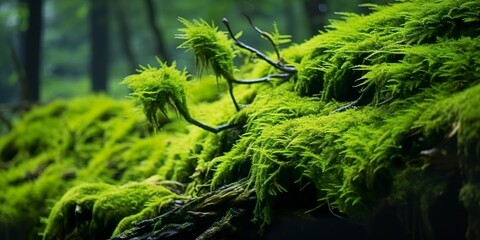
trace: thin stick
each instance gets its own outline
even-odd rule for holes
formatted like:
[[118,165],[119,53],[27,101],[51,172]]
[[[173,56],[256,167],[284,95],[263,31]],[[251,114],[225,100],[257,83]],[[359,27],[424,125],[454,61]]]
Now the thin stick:
[[224,130],[236,127],[239,125],[237,124],[224,124],[216,127],[212,127],[202,123],[192,118],[188,112],[185,109],[181,108],[177,108],[180,114],[184,117],[186,121],[203,129],[209,131],[213,133],[217,133]]
[[233,90],[233,86],[232,82],[236,81],[235,80],[234,78],[227,80],[227,82],[229,93],[234,104],[237,111],[237,112],[240,111],[240,108],[234,96]]
[[263,37],[267,39],[272,45],[273,46],[277,56],[277,60],[280,61],[281,58],[276,44],[275,44],[273,40],[269,34],[263,31],[254,25],[249,16],[243,13],[242,13],[247,19],[249,23],[252,27],[255,30]]
[[275,62],[262,53],[258,50],[252,47],[251,47],[240,41],[234,36],[233,32],[230,27],[228,20],[224,17],[222,21],[227,28],[229,33],[231,37],[235,42],[236,45],[249,51],[255,54],[256,56],[270,64],[272,66],[284,72],[292,74],[294,74],[298,71],[293,67],[289,67],[284,65],[280,62]]
[[358,106],[364,95],[363,92],[357,99],[341,107],[334,110],[333,112],[342,112],[354,107]]
[[279,74],[273,74],[260,78],[248,80],[235,79],[231,80],[232,82],[240,84],[251,84],[256,83],[267,82],[274,78],[279,79],[287,79],[292,75],[288,73],[281,73]]

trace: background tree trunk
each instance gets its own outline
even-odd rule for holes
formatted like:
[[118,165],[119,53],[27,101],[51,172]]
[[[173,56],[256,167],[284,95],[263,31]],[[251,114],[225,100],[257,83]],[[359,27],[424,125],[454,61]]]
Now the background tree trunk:
[[109,63],[109,53],[108,40],[109,42],[108,14],[109,0],[90,0],[91,5],[90,16],[90,36],[91,46],[90,65],[91,87],[94,92],[99,92],[106,91],[107,87]]
[[20,0],[20,3],[28,8],[28,28],[25,32],[21,33],[21,43],[22,47],[21,52],[21,60],[25,73],[26,86],[21,86],[21,96],[22,100],[30,102],[37,102],[40,98],[40,65],[42,29],[43,21],[43,14],[42,10],[43,2],[42,0]]
[[326,16],[327,6],[327,0],[305,0],[304,4],[305,10],[306,16],[307,14],[307,22],[308,22],[311,35],[316,35],[320,30],[324,30],[324,28],[327,22]]
[[163,38],[163,35],[159,27],[156,23],[156,16],[157,16],[154,2],[151,0],[145,0],[145,4],[147,12],[147,17],[148,23],[154,35],[156,44],[156,48],[155,52],[159,55],[158,57],[163,61],[171,62],[171,59],[165,47],[166,46],[165,42]]
[[134,53],[133,53],[131,45],[130,33],[129,26],[127,20],[127,13],[125,5],[125,0],[119,0],[117,4],[115,4],[116,15],[116,19],[118,23],[120,36],[121,46],[124,53],[131,72],[134,73],[137,65],[138,67],[138,63],[135,59]]
[[286,34],[291,35],[294,42],[299,41],[301,41],[301,39],[296,39],[296,38],[298,35],[296,31],[295,25],[296,23],[296,17],[294,13],[294,11],[292,11],[292,0],[284,0],[283,3],[283,9],[284,15],[288,21],[286,21]]

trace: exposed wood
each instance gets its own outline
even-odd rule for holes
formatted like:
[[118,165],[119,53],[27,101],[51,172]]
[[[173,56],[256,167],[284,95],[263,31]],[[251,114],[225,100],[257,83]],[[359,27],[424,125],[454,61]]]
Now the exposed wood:
[[[184,202],[179,202],[171,209],[157,217],[138,222],[135,227],[119,235],[112,238],[112,240],[133,239],[195,239],[228,239],[239,229],[233,226],[239,226],[238,221],[249,223],[252,216],[245,213],[252,211],[256,198],[255,191],[246,189],[247,181],[244,179],[238,182],[227,185],[206,194],[200,197]],[[155,231],[156,227],[160,222],[163,227]],[[248,228],[253,227],[249,224]]]

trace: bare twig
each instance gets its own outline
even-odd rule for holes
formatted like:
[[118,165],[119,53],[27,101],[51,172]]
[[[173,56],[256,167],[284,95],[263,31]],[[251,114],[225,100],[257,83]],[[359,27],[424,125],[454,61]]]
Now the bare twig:
[[256,31],[263,37],[267,39],[272,45],[274,48],[275,52],[277,56],[277,60],[280,61],[281,57],[276,44],[275,44],[273,40],[269,34],[263,31],[254,25],[249,16],[243,13],[242,13],[247,19],[249,23],[252,27]]
[[253,53],[258,57],[263,60],[270,64],[270,65],[283,72],[288,73],[291,75],[295,74],[297,71],[294,67],[286,66],[280,61],[275,62],[267,57],[267,56],[258,50],[240,41],[235,37],[227,19],[223,17],[223,22],[227,29],[231,37],[235,42],[236,45]]

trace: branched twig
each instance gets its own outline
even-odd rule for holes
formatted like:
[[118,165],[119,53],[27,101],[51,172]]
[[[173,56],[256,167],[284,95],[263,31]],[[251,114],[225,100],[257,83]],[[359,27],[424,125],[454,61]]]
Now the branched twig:
[[228,31],[230,36],[234,41],[236,45],[253,53],[258,57],[266,62],[275,68],[283,72],[279,74],[272,74],[261,78],[248,80],[244,80],[236,79],[232,77],[226,77],[228,84],[230,95],[235,106],[238,112],[240,108],[233,94],[233,87],[232,83],[245,84],[252,84],[256,83],[267,82],[274,78],[288,80],[292,75],[296,74],[297,70],[293,67],[287,66],[282,63],[281,59],[280,54],[276,45],[270,35],[265,32],[254,26],[251,20],[248,16],[244,14],[247,19],[252,27],[263,37],[269,41],[273,46],[275,50],[277,57],[277,62],[275,62],[269,58],[264,54],[258,50],[242,42],[235,37],[227,19],[225,18],[222,20]]
[[269,41],[272,45],[274,49],[277,56],[277,61],[280,61],[281,57],[276,44],[275,45],[274,41],[269,34],[263,31],[254,25],[249,16],[243,13],[242,13],[247,19],[252,28],[256,31],[263,37]]
[[[223,22],[227,29],[230,35],[230,36],[234,41],[236,45],[253,53],[258,57],[263,60],[270,64],[272,66],[279,70],[291,74],[288,76],[290,76],[296,73],[297,71],[294,67],[286,66],[280,61],[275,62],[267,57],[267,56],[258,50],[242,42],[235,37],[227,19],[223,18],[222,22]],[[273,41],[270,37],[266,38],[273,43]],[[260,30],[261,35],[264,32]],[[253,27],[257,30],[259,28]]]
[[[241,109],[235,98],[233,91],[233,84],[250,84],[267,82],[273,79],[280,79],[287,80],[298,71],[293,67],[287,66],[283,63],[274,38],[269,34],[261,30],[252,23],[251,19],[246,16],[250,24],[261,36],[269,41],[273,46],[278,58],[276,62],[270,59],[264,54],[258,50],[241,42],[235,37],[226,17],[222,20],[228,30],[228,35],[232,38],[236,45],[253,53],[259,58],[265,61],[276,69],[284,73],[273,74],[256,79],[246,80],[234,78],[233,63],[234,53],[231,44],[227,36],[224,32],[220,32],[214,25],[210,25],[203,20],[190,22],[182,18],[179,19],[186,27],[179,30],[183,33],[178,35],[178,38],[186,40],[178,47],[190,49],[194,51],[198,66],[205,67],[211,66],[216,76],[222,76],[227,81],[228,91],[237,111],[240,111]],[[210,128],[207,126],[203,126],[192,120],[192,123],[209,131],[216,132],[227,128]]]
[[249,80],[245,80],[235,79],[231,80],[235,83],[242,84],[248,84],[264,82],[270,81],[272,78],[283,79],[287,79],[292,75],[288,73],[280,73],[278,74],[273,74],[260,78]]
[[221,131],[239,126],[239,124],[226,124],[220,125],[216,127],[212,127],[202,123],[192,118],[188,112],[184,112],[183,109],[179,109],[180,114],[184,117],[186,121],[203,129],[214,133],[217,133]]

